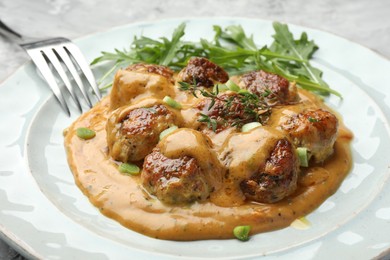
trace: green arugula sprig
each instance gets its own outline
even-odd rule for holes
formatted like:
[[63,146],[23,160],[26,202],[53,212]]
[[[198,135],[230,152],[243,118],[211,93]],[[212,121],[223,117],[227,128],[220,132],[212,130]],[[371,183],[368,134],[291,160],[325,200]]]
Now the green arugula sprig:
[[288,55],[307,61],[295,64],[276,59],[273,63],[274,68],[274,72],[283,76],[289,80],[297,82],[303,88],[314,91],[319,91],[320,93],[325,95],[331,93],[341,97],[339,93],[329,88],[328,84],[322,79],[322,71],[312,66],[309,61],[312,57],[316,50],[318,50],[318,47],[313,40],[309,42],[307,34],[303,32],[299,40],[294,40],[292,33],[289,30],[287,25],[275,22],[273,25],[275,32],[273,36],[275,40],[270,47],[271,51],[284,55]]
[[[114,63],[110,69],[99,79],[98,83],[102,90],[103,89],[110,87],[113,75],[118,68],[127,66],[131,64],[142,63],[157,64],[167,66],[177,71],[185,66],[189,57],[196,56],[205,56],[204,51],[198,46],[192,42],[186,42],[181,39],[185,33],[185,24],[181,23],[174,31],[171,39],[162,36],[158,41],[144,36],[139,37],[135,36],[133,41],[128,49],[121,50],[115,49],[114,52],[101,52],[102,55],[94,59],[91,63],[91,65],[109,61]],[[105,86],[104,84],[108,82]]]
[[212,40],[200,39],[200,42],[183,41],[186,26],[183,22],[173,32],[171,39],[164,37],[156,40],[144,36],[135,37],[129,49],[121,51],[117,49],[112,53],[103,51],[101,56],[92,61],[92,65],[106,61],[110,61],[114,63],[111,68],[100,80],[99,85],[111,79],[114,71],[120,67],[142,62],[167,66],[176,71],[182,69],[190,58],[194,56],[207,58],[224,68],[231,76],[255,70],[263,70],[281,75],[291,81],[295,81],[299,87],[325,95],[333,94],[342,97],[338,92],[330,88],[327,83],[323,81],[321,71],[311,65],[309,61],[318,48],[314,41],[309,41],[306,32],[302,33],[299,39],[295,39],[285,23],[273,22],[274,33],[274,42],[269,46],[258,47],[255,43],[252,36],[247,36],[241,25],[232,25],[225,28],[218,26],[213,27],[215,34]]

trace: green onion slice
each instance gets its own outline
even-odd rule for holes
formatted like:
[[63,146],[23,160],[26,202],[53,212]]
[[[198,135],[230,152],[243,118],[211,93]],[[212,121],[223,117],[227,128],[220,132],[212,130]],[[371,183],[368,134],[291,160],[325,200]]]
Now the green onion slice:
[[233,229],[233,233],[236,238],[242,241],[246,241],[249,240],[249,233],[251,229],[251,226],[247,225],[242,225],[244,226],[237,226]]
[[241,129],[242,132],[247,132],[253,129],[262,125],[261,123],[257,122],[252,122],[250,123],[244,124]]
[[182,108],[181,104],[170,97],[169,96],[165,96],[163,99],[164,102],[171,107],[176,109],[180,109]]
[[218,93],[224,92],[230,89],[224,84],[216,84],[215,86],[214,84],[213,91],[215,93],[217,93],[217,87],[218,89]]
[[241,89],[237,84],[230,80],[229,80],[225,83],[229,90],[236,92],[239,92]]
[[299,147],[296,149],[300,163],[300,166],[304,167],[308,167],[308,152],[306,147]]
[[121,165],[120,163],[118,170],[122,173],[133,175],[138,175],[140,173],[140,169],[137,165],[129,163],[122,163]]
[[163,139],[166,136],[170,134],[177,129],[179,128],[175,125],[174,125],[170,127],[161,132],[159,136],[159,140]]
[[250,92],[248,90],[244,89],[241,89],[237,92],[240,94],[249,94]]
[[296,229],[303,230],[309,229],[311,226],[311,224],[309,220],[308,221],[306,217],[302,217],[293,221],[290,225],[292,227]]
[[92,130],[88,128],[84,127],[81,127],[76,129],[76,135],[80,138],[86,140],[90,139],[94,137],[95,137],[96,134],[95,131]]

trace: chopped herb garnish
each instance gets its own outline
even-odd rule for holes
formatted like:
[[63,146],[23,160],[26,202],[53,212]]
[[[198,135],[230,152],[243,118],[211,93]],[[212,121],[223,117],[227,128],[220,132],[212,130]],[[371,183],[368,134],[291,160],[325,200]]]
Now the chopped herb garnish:
[[212,129],[215,133],[218,125],[218,124],[217,120],[213,118],[210,118],[209,116],[202,113],[200,113],[200,118],[197,120],[200,122],[207,123],[207,127],[211,129]]
[[213,89],[213,92],[217,92],[219,93],[224,92],[229,90],[229,88],[224,84],[216,84]]
[[241,131],[244,132],[249,132],[251,130],[260,126],[262,126],[262,124],[258,122],[250,122],[252,123],[248,123],[242,126]]
[[241,89],[237,84],[230,80],[229,79],[226,83],[226,87],[227,86],[229,90],[237,92],[239,92]]
[[293,221],[290,225],[292,227],[296,229],[303,230],[309,229],[311,226],[311,224],[309,220],[305,217],[301,217]]
[[168,96],[165,96],[163,99],[164,102],[171,107],[177,109],[181,109],[182,107],[180,103],[176,101],[172,98]]
[[95,131],[92,130],[88,128],[84,127],[81,127],[76,129],[76,135],[80,138],[86,140],[94,138],[96,134]]
[[175,125],[174,125],[170,127],[161,132],[159,136],[159,140],[163,139],[166,136],[170,134],[174,131],[178,129],[179,128]]
[[312,123],[319,122],[319,120],[315,118],[309,117],[308,116],[308,121]]
[[[190,84],[186,82],[179,82],[179,89],[183,91],[189,91],[197,98],[199,93],[210,101],[207,108],[208,112],[214,107],[217,102],[220,104],[218,115],[214,115],[210,116],[201,112],[200,115],[199,122],[207,123],[207,126],[215,132],[219,124],[220,125],[224,125],[228,124],[234,127],[240,128],[245,124],[251,122],[258,122],[262,124],[267,121],[271,113],[271,109],[262,97],[259,97],[245,89],[241,89],[233,83],[229,86],[235,86],[230,89],[235,89],[237,94],[224,96],[219,95],[219,85],[215,86],[212,91],[207,90],[197,86],[197,84]],[[237,114],[237,107],[241,112]]]
[[271,93],[272,95],[272,91],[268,89],[265,89],[263,93],[262,94],[263,97],[268,97]]
[[245,226],[238,226],[233,229],[233,233],[236,238],[242,241],[246,241],[249,240],[249,233],[251,229],[251,226],[247,225],[243,225]]
[[296,148],[297,153],[301,168],[302,167],[308,167],[309,158],[308,157],[308,151],[306,147],[300,147]]
[[137,175],[140,174],[140,169],[137,165],[129,163],[122,163],[121,165],[120,163],[118,170],[122,173],[133,175]]

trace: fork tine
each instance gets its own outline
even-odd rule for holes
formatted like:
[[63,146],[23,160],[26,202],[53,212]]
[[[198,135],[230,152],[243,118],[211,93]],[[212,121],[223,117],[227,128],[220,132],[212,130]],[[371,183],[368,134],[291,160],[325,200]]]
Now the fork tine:
[[70,82],[63,68],[51,47],[47,48],[42,48],[43,52],[54,67],[57,72],[64,83],[70,94],[72,98],[75,102],[77,106],[81,113],[82,113],[82,109],[78,99]]
[[86,77],[93,90],[95,94],[98,98],[99,100],[101,99],[101,95],[98,87],[97,86],[96,81],[92,72],[89,66],[84,57],[84,56],[78,48],[78,47],[71,43],[69,43],[64,46],[73,57],[75,61],[76,61]]
[[30,50],[26,50],[29,55],[36,66],[46,81],[53,92],[55,96],[59,102],[61,107],[68,116],[70,116],[70,112],[69,108],[66,103],[63,95],[45,59],[40,50],[36,49],[28,49]]
[[63,46],[60,46],[55,48],[56,53],[60,56],[61,59],[68,69],[80,90],[89,107],[92,107],[92,104],[90,99],[85,90],[84,85],[79,75],[78,74],[76,69],[68,54],[65,50]]

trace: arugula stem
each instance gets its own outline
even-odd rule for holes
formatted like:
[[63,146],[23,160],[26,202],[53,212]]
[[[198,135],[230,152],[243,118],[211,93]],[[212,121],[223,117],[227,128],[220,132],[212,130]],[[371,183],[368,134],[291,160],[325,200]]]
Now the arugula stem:
[[302,81],[298,79],[296,79],[295,82],[303,88],[308,89],[306,90],[317,91],[322,92],[329,93],[333,94],[340,98],[342,98],[342,95],[337,91],[333,89],[319,85],[318,83],[313,83],[305,81]]
[[109,83],[101,87],[98,88],[101,90],[105,90],[111,87],[113,83]]
[[99,78],[98,85],[101,85],[105,80],[107,78],[118,68],[120,64],[119,63],[115,63],[117,64],[113,64],[115,65],[111,67],[113,68],[109,69],[100,79]]
[[304,63],[308,62],[308,60],[304,59],[298,58],[291,56],[284,55],[269,51],[270,50],[259,50],[259,53],[264,56],[270,58],[276,58],[283,59],[289,61],[294,61]]

